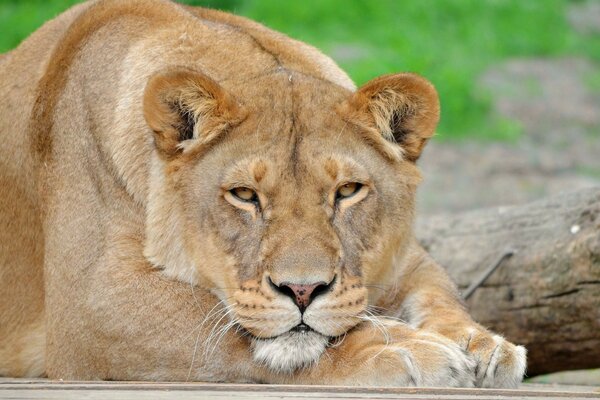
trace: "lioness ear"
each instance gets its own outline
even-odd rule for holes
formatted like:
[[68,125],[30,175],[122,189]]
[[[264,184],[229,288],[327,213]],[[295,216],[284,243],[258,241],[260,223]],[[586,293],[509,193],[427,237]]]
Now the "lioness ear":
[[148,124],[154,133],[155,143],[160,153],[168,158],[172,158],[183,151],[183,142],[193,140],[203,143],[209,143],[226,130],[242,122],[246,115],[241,106],[218,84],[210,78],[198,72],[183,68],[179,68],[152,76],[147,83],[144,96],[144,116]]
[[359,114],[359,118],[376,128],[384,138],[401,146],[406,158],[413,162],[418,159],[426,142],[433,135],[439,119],[439,101],[437,93],[433,85],[423,78],[417,75],[408,73],[401,73],[379,77],[367,83],[356,92],[350,100],[348,105]]

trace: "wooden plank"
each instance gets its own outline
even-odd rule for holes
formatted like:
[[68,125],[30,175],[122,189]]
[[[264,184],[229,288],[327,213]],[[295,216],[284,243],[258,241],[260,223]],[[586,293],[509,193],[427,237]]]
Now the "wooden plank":
[[519,390],[481,389],[431,388],[378,388],[318,386],[264,385],[193,383],[132,382],[67,382],[44,380],[30,380],[0,379],[0,399],[78,399],[83,398],[92,399],[120,399],[133,398],[137,400],[170,399],[184,400],[193,399],[217,399],[234,398],[242,400],[271,399],[425,399],[451,400],[456,399],[500,400],[509,399],[600,399],[600,388],[591,387],[565,387],[549,385],[525,385]]

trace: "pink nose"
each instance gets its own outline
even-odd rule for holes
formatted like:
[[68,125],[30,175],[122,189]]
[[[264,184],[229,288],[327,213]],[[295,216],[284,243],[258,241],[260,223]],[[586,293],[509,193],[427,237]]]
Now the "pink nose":
[[285,293],[293,298],[297,306],[303,311],[309,306],[312,301],[314,297],[315,289],[321,287],[325,287],[328,285],[324,282],[319,282],[312,284],[300,284],[282,283],[279,288],[289,288],[292,293]]

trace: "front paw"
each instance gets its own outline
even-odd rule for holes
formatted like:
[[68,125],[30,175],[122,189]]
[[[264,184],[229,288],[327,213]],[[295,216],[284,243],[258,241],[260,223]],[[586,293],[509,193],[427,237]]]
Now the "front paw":
[[372,373],[368,385],[393,386],[436,387],[474,387],[474,363],[471,359],[457,344],[446,338],[432,333],[414,331],[409,335],[404,335],[403,340],[393,340],[388,344],[383,344],[366,347],[360,354],[365,361],[366,370]]
[[472,328],[465,333],[460,341],[464,348],[471,356],[476,363],[475,371],[476,386],[486,388],[515,388],[522,382],[526,367],[526,349],[522,346],[517,346],[509,342],[502,337],[481,329],[476,328]]

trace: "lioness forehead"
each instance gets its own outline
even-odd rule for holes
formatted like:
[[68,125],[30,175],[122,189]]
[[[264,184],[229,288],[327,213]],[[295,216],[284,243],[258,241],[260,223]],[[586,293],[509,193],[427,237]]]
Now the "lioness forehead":
[[263,75],[239,82],[235,80],[226,80],[222,85],[249,110],[250,115],[254,115],[259,123],[256,128],[260,132],[274,135],[273,139],[287,133],[292,129],[305,135],[325,124],[335,123],[336,119],[331,118],[340,104],[351,95],[351,91],[339,85],[297,71],[278,68]]
[[[241,184],[249,179],[267,187],[277,181],[288,181],[292,178],[302,178],[307,184],[312,179],[335,181],[343,177],[368,179],[366,170],[360,161],[369,145],[360,142],[346,121],[337,112],[337,107],[351,94],[346,88],[292,71],[278,71],[268,76],[256,78],[250,85],[237,92],[237,96],[250,113],[247,119],[227,140],[228,154],[234,154],[232,164],[223,172],[223,180]],[[234,86],[229,90],[236,93]]]

